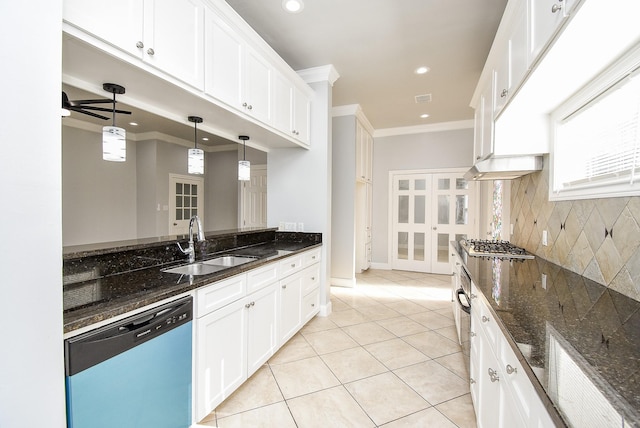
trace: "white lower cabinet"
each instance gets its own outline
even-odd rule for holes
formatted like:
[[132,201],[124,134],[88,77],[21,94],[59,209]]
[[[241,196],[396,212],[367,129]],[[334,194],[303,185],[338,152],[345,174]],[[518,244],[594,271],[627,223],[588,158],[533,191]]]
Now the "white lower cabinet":
[[320,249],[314,249],[205,286],[196,291],[195,367],[195,422],[203,419],[257,370],[310,319],[319,312]]
[[[492,313],[480,298],[473,299],[470,335],[471,339],[470,387],[472,400],[475,408],[477,423],[479,428],[520,427],[531,428],[554,427],[553,423],[509,343],[496,323]],[[473,285],[472,294],[479,296],[479,290]]]

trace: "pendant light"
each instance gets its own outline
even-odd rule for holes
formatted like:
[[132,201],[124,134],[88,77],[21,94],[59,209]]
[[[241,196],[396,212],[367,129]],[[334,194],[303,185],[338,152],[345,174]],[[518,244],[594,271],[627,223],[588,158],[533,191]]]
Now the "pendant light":
[[122,128],[116,127],[115,117],[117,112],[115,107],[116,103],[116,94],[125,94],[125,87],[111,83],[106,83],[102,85],[104,90],[113,94],[112,109],[113,121],[113,125],[103,127],[103,159],[107,161],[123,162],[126,161],[126,131]]
[[197,124],[203,122],[203,119],[201,117],[193,116],[189,116],[188,119],[190,122],[194,123],[194,148],[188,150],[188,174],[204,174],[204,151],[197,148]]
[[243,160],[239,161],[238,166],[238,180],[243,181],[250,181],[250,162],[246,160],[246,142],[251,137],[243,135],[240,135],[238,138],[243,141]]

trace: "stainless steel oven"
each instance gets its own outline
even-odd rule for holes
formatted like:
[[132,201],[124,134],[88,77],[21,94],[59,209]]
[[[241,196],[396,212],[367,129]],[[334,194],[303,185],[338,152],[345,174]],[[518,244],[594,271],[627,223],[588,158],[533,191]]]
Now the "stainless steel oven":
[[469,275],[464,266],[461,264],[459,271],[459,287],[455,292],[455,297],[457,301],[459,311],[458,311],[460,322],[460,335],[459,337],[465,361],[465,366],[469,371],[470,361],[470,351],[471,303],[471,280]]

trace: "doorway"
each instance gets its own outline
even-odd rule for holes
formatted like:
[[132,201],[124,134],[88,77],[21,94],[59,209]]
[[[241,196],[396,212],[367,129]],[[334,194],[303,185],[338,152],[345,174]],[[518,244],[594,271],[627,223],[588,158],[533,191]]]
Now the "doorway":
[[256,165],[251,167],[250,174],[250,180],[241,182],[241,204],[240,227],[244,228],[253,227],[258,227],[263,228],[267,226],[267,165]]
[[390,173],[390,196],[392,213],[389,217],[391,224],[389,228],[391,232],[391,253],[389,258],[392,269],[445,274],[450,274],[449,242],[473,235],[476,225],[476,183],[466,181],[463,177],[464,171],[432,172],[423,171],[409,172],[398,171]]

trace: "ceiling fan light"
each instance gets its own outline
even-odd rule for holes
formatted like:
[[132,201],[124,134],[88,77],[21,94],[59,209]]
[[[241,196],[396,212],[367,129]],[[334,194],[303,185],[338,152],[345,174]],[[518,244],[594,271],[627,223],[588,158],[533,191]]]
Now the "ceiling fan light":
[[126,161],[126,133],[125,129],[113,126],[105,126],[103,129],[103,160],[107,161],[122,162]]
[[204,174],[204,150],[195,148],[188,150],[188,174],[197,174],[201,175]]
[[241,181],[249,181],[250,179],[250,161],[244,160],[240,160],[238,163],[238,180]]

